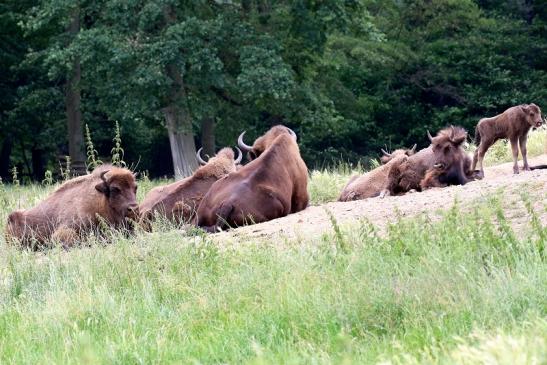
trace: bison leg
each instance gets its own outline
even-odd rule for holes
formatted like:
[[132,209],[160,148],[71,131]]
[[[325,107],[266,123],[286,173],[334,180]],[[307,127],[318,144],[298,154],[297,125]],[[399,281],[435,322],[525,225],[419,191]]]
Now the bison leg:
[[60,243],[62,247],[66,249],[71,247],[78,242],[79,238],[77,232],[73,229],[66,227],[58,227],[54,232],[51,238],[52,241]]
[[489,139],[483,139],[480,143],[475,152],[473,159],[472,167],[471,170],[474,171],[476,167],[477,161],[479,165],[479,173],[477,177],[480,178],[484,178],[483,160],[486,153],[486,152],[494,142],[493,140]]
[[519,137],[519,141],[520,149],[523,160],[523,170],[525,171],[529,171],[531,170],[528,164],[527,157],[527,134],[525,134]]
[[438,169],[434,168],[427,171],[425,177],[421,180],[420,184],[421,190],[425,190],[429,188],[440,187],[445,187],[446,185],[447,184],[442,184],[439,180],[439,176],[441,175],[442,171]]
[[514,174],[519,174],[518,161],[518,142],[517,138],[512,138],[510,141],[511,145],[513,160],[513,170]]

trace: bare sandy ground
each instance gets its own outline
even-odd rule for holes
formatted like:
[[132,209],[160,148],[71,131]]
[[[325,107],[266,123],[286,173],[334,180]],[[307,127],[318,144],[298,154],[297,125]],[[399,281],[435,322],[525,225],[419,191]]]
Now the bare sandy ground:
[[[328,211],[334,216],[340,226],[355,224],[360,220],[366,219],[382,232],[389,222],[394,222],[401,217],[412,217],[426,212],[431,219],[438,219],[443,211],[450,209],[456,201],[464,212],[494,196],[498,195],[506,215],[514,229],[518,232],[527,228],[530,218],[521,197],[523,193],[530,197],[543,225],[547,223],[547,198],[546,194],[547,180],[547,170],[523,171],[517,175],[512,174],[512,163],[485,168],[485,179],[460,186],[432,189],[422,192],[383,198],[374,198],[349,202],[335,202],[309,207],[304,211],[271,221],[235,229],[213,235],[213,240],[228,243],[236,243],[244,239],[251,239],[267,238],[274,241],[290,239],[307,240],[334,231]],[[547,164],[547,154],[530,159],[530,165]]]

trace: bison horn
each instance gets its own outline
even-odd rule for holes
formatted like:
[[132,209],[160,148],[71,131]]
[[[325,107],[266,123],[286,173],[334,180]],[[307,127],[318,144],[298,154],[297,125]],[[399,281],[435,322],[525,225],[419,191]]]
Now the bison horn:
[[385,156],[390,157],[391,157],[391,154],[386,151],[382,148],[381,151]]
[[246,132],[247,131],[243,131],[238,138],[238,146],[243,150],[246,152],[251,151],[252,149],[252,147],[244,143],[243,138],[243,137]]
[[236,160],[234,161],[236,165],[241,163],[243,155],[242,151],[237,147],[234,148],[238,151],[238,156]]
[[295,140],[295,141],[297,140],[297,136],[295,132],[291,129],[287,127],[286,127],[291,135]]
[[109,172],[111,170],[105,170],[107,171],[103,171],[100,175],[101,180],[105,183],[107,183],[107,181],[105,177],[105,174]]
[[412,145],[414,146],[409,150],[409,151],[412,155],[415,151],[417,147],[417,144]]
[[203,148],[201,148],[197,151],[196,156],[196,157],[198,161],[201,165],[206,165],[207,163],[207,162],[203,160],[201,156],[201,152]]
[[433,138],[430,133],[428,129],[427,134],[430,141],[433,141]]

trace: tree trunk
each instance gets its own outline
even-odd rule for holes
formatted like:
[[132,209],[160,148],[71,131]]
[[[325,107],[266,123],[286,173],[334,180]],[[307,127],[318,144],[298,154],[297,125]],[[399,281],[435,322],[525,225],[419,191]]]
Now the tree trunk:
[[36,145],[32,147],[31,152],[31,158],[33,178],[37,181],[41,181],[44,177],[45,171],[44,167],[43,150],[38,147]]
[[173,162],[175,177],[178,180],[184,177],[191,176],[193,172],[198,166],[197,160],[195,155],[196,151],[191,122],[186,118],[177,105],[171,105],[164,108],[163,111],[166,122],[170,144]]
[[[193,171],[198,168],[198,164],[196,156],[196,150],[192,128],[192,122],[189,110],[186,92],[184,85],[184,81],[180,70],[175,63],[171,63],[165,66],[166,75],[171,79],[172,83],[168,97],[167,106],[162,109],[166,123],[170,142],[175,178],[178,179],[192,175]],[[176,22],[176,14],[174,9],[170,4],[163,8],[164,17],[166,24],[172,24]]]
[[10,166],[10,158],[13,145],[9,137],[3,141],[2,147],[0,150],[0,178],[1,176],[4,180],[5,179],[9,178],[10,174],[9,170]]
[[201,142],[203,149],[204,154],[211,156],[215,156],[215,136],[214,132],[215,126],[214,118],[208,117],[204,117],[201,122]]
[[[80,60],[77,56],[73,62],[72,69],[67,78],[65,89],[65,101],[68,131],[69,151],[69,155],[71,159],[71,164],[73,172],[77,174],[86,174],[85,166],[84,141],[82,119],[80,107],[81,98],[79,86],[81,75]],[[80,15],[78,7],[72,14],[73,17],[67,31],[71,37],[76,36],[80,28]]]

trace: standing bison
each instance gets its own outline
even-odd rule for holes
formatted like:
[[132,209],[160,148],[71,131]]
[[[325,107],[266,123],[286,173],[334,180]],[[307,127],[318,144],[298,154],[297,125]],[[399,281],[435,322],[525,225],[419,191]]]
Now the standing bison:
[[524,164],[522,169],[530,170],[527,159],[527,148],[526,148],[528,132],[532,127],[539,128],[542,124],[542,119],[540,107],[532,103],[511,107],[495,117],[481,119],[476,127],[475,138],[475,143],[478,145],[473,158],[472,169],[474,170],[478,161],[480,172],[480,176],[484,177],[483,160],[486,152],[497,140],[505,138],[509,140],[511,145],[514,164],[513,169],[514,174],[519,174],[518,161],[518,145],[520,145],[520,149]]
[[120,168],[109,165],[103,165],[88,175],[72,179],[64,183],[43,201],[31,209],[12,212],[9,216],[6,231],[7,241],[18,241],[25,247],[35,247],[41,245],[50,240],[58,241],[66,247],[74,244],[81,238],[81,234],[96,228],[101,220],[112,226],[117,227],[123,226],[126,218],[136,219],[138,214],[138,205],[136,199],[137,184],[132,172],[124,168]]
[[197,158],[202,166],[194,172],[192,176],[165,186],[156,187],[149,192],[140,206],[141,217],[141,221],[144,228],[149,228],[149,223],[153,218],[155,213],[161,214],[171,221],[182,222],[188,222],[194,217],[196,210],[204,196],[213,184],[215,182],[230,173],[236,171],[236,167],[241,161],[242,157],[242,153],[238,148],[239,154],[238,159],[234,159],[234,152],[229,148],[223,148],[216,155],[205,162],[200,155],[201,149],[197,152]]
[[414,189],[420,191],[428,188],[459,184],[463,185],[473,179],[473,174],[469,167],[471,163],[470,159],[464,151],[462,146],[467,137],[466,131],[460,127],[450,126],[440,131],[435,138],[428,134],[431,144],[430,146],[405,159],[398,161],[392,165],[389,171],[386,188],[380,196],[402,194]]
[[406,160],[407,157],[413,155],[415,152],[416,144],[410,150],[398,149],[390,153],[382,150],[383,155],[381,158],[382,165],[360,176],[354,176],[351,178],[343,189],[339,197],[338,201],[348,201],[365,199],[379,196],[387,184],[387,179],[390,168],[394,165]]
[[308,174],[307,168],[300,155],[295,133],[287,127],[279,125],[272,128],[264,135],[256,140],[252,146],[246,145],[243,141],[243,132],[238,141],[241,149],[245,150],[252,161],[237,171],[214,183],[202,201],[197,212],[197,225],[210,232],[220,229],[267,221],[303,210],[308,205],[309,197],[307,190]]

